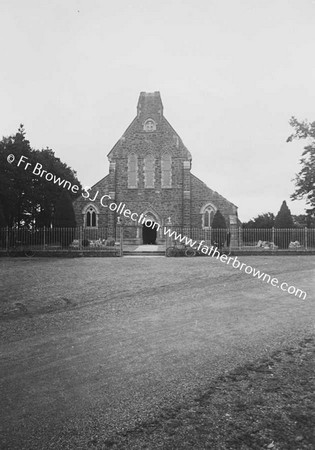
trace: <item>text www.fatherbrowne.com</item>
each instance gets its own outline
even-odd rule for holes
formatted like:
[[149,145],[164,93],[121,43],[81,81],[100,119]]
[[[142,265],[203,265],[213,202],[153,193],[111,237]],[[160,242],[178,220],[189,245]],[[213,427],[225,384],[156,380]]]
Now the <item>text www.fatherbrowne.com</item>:
[[262,280],[275,287],[279,288],[283,291],[300,298],[306,299],[306,292],[293,286],[289,286],[287,282],[281,282],[275,277],[271,277],[270,275],[240,261],[237,256],[231,257],[225,254],[221,254],[217,247],[212,246],[210,247],[204,245],[205,241],[195,241],[174,231],[171,230],[164,227],[164,235],[171,237],[175,240],[190,246],[192,248],[200,251],[206,255],[213,257],[228,265],[231,263],[232,267],[241,271],[244,270],[245,273]]
[[[221,261],[229,265],[231,261],[234,268],[244,272],[264,281],[290,294],[305,299],[307,295],[306,292],[289,285],[285,282],[280,283],[278,279],[256,269],[251,266],[241,262],[236,256],[234,258],[224,254],[221,254],[217,247],[212,246],[208,247],[202,239],[199,243],[168,228],[164,227],[164,236],[168,236],[197,250],[208,256],[215,257]],[[160,224],[151,220],[146,218],[144,214],[132,213],[129,209],[125,209],[126,205],[121,202],[117,205],[114,201],[107,205],[107,201],[111,199],[110,195],[105,194],[100,199],[100,203],[103,207],[115,212],[140,224],[144,224],[148,227],[151,227],[160,230]],[[47,181],[52,182],[75,193],[79,192],[79,186],[73,185],[68,181],[55,176],[55,175],[46,171],[40,163],[36,163],[36,165],[33,169],[32,173],[40,177],[44,176]],[[92,199],[89,193],[91,187],[85,187],[82,192],[82,197],[94,202],[99,194],[99,190]],[[33,167],[31,163],[27,162],[28,158],[22,154],[17,164],[18,168],[21,164],[25,165],[24,170]],[[11,154],[7,156],[7,160],[11,165],[15,160],[15,155]]]

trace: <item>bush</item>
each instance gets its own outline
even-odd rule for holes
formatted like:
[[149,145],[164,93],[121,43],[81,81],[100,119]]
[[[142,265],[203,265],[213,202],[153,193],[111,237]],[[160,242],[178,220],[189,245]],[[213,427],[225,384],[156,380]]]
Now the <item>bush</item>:
[[227,228],[225,219],[219,210],[218,209],[214,216],[211,226],[213,230],[212,235],[212,242],[213,244],[217,243],[220,248],[227,240]]
[[105,244],[107,246],[114,246],[115,244],[115,239],[111,237],[109,238],[107,238]]
[[91,242],[87,239],[83,239],[85,240],[82,240],[82,246],[85,247],[89,247],[90,243]]

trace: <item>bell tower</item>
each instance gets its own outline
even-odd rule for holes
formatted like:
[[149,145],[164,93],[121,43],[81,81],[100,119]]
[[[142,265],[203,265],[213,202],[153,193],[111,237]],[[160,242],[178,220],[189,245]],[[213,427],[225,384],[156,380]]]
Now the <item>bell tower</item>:
[[156,91],[152,93],[141,92],[139,98],[137,106],[137,117],[144,125],[148,127],[147,131],[155,131],[149,128],[154,127],[154,124],[161,123],[163,116],[163,105],[161,100],[160,91]]

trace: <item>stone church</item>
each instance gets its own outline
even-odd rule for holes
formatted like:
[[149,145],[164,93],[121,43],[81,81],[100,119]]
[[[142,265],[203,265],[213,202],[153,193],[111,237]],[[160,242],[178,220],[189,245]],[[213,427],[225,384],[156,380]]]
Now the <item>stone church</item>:
[[[141,92],[137,106],[137,115],[108,154],[109,164],[109,174],[99,181],[74,202],[77,225],[87,230],[106,230],[106,237],[116,237],[117,220],[124,222],[124,237],[135,244],[160,243],[164,242],[163,227],[171,225],[189,234],[189,230],[196,229],[205,231],[210,229],[214,214],[219,209],[226,221],[228,227],[237,223],[237,207],[212,189],[191,173],[192,157],[179,136],[164,116],[160,92],[151,93]],[[128,209],[130,214],[122,214],[113,204],[119,205],[120,203]],[[146,222],[131,220],[131,213],[133,218],[138,217],[146,218]],[[159,226],[147,226],[149,222],[161,225]]]

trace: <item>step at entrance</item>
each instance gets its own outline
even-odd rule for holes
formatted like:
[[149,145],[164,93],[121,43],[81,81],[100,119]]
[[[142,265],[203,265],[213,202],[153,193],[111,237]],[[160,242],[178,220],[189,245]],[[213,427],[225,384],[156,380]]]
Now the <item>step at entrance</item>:
[[124,250],[124,256],[165,256],[165,246],[163,245],[141,245],[139,246],[133,248],[135,249],[132,249]]

